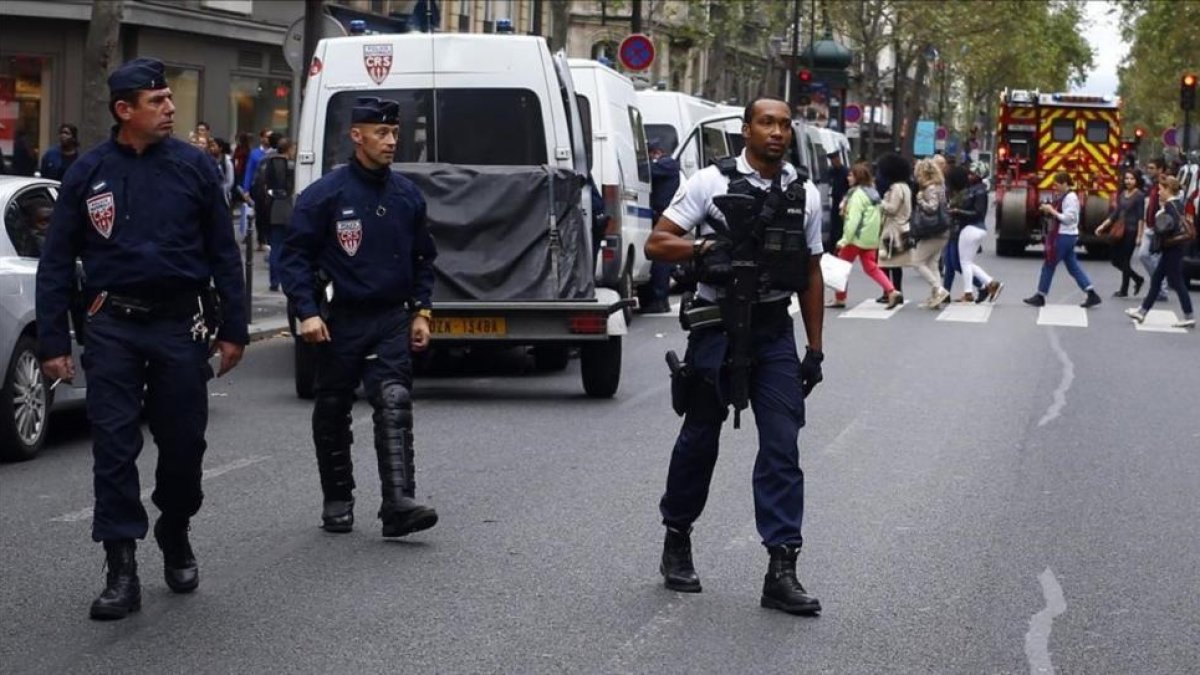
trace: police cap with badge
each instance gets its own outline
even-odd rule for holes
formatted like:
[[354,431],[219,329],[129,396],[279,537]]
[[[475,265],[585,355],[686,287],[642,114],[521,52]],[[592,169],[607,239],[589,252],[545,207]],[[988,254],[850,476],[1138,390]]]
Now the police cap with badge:
[[383,99],[376,97],[358,97],[351,112],[351,124],[386,124],[395,125],[399,123],[399,103],[393,100]]
[[140,57],[124,63],[111,73],[107,81],[111,97],[119,93],[140,90],[153,90],[167,88],[164,64],[160,61],[152,58]]

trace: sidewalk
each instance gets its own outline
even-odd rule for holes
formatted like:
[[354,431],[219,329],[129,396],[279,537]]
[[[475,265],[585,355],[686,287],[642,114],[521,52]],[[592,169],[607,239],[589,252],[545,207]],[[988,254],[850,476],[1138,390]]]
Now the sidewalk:
[[251,270],[253,276],[251,306],[249,310],[249,333],[251,342],[279,336],[290,336],[287,320],[286,297],[281,291],[270,291],[268,269],[266,261],[266,251],[254,251]]

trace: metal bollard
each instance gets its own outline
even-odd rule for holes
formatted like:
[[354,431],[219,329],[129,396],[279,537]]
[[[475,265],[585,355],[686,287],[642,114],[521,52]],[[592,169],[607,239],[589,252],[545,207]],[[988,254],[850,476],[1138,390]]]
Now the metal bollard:
[[254,255],[254,215],[247,205],[242,204],[247,223],[244,236],[244,245],[245,303],[248,323],[253,323],[254,317],[252,302]]

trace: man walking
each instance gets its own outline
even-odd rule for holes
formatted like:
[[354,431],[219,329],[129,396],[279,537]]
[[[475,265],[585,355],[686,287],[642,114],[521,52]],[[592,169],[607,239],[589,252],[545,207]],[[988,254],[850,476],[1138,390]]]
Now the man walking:
[[248,341],[241,260],[233,235],[228,206],[217,171],[203,151],[172,137],[175,108],[161,61],[140,57],[121,66],[109,76],[110,111],[116,123],[112,137],[81,156],[65,175],[37,273],[37,337],[46,377],[71,381],[75,374],[67,322],[77,258],[82,259],[86,283],[83,293],[87,314],[83,361],[87,382],[87,410],[93,433],[95,507],[91,537],[105,546],[108,570],[105,589],[90,607],[92,619],[120,619],[140,608],[141,596],[135,556],[136,540],[144,538],[148,528],[136,463],[144,442],[140,424],[143,410],[159,452],[152,501],[162,511],[153,532],[164,555],[165,582],[175,593],[191,593],[199,584],[198,566],[188,536],[190,518],[201,508],[202,459],[206,448],[210,336],[215,319],[209,284],[214,283],[223,314],[212,349],[221,352],[220,376],[236,366]]

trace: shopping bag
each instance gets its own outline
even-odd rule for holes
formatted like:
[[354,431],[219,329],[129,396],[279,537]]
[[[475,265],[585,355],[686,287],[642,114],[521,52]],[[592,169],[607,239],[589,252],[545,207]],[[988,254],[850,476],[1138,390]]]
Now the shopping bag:
[[839,292],[844,292],[847,286],[852,267],[852,263],[830,253],[824,253],[821,258],[820,264],[825,286]]

